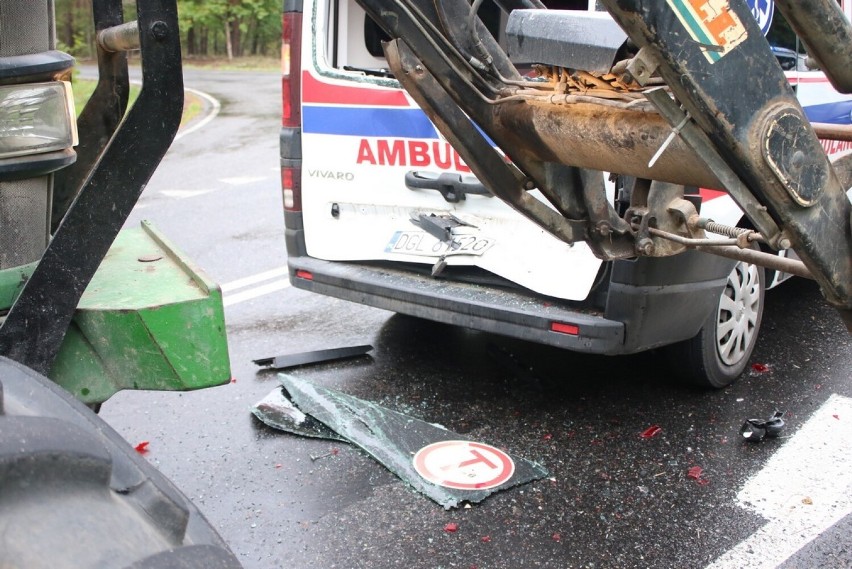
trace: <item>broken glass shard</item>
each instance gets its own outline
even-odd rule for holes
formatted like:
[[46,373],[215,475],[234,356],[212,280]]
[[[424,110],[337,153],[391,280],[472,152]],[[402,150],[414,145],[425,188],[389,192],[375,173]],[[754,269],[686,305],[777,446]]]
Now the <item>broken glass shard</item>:
[[348,442],[336,433],[312,417],[306,415],[301,411],[287,398],[282,387],[278,387],[253,407],[252,412],[260,421],[273,428],[302,436],[327,439]]
[[[413,488],[448,509],[456,507],[465,502],[478,503],[493,493],[548,476],[543,467],[533,462],[507,454],[501,450],[475,441],[441,427],[357,398],[329,389],[317,386],[298,378],[281,374],[280,379],[292,403],[306,418],[300,422],[291,420],[289,409],[282,422],[277,414],[275,423],[284,425],[283,430],[303,435],[293,424],[304,425],[307,420],[314,419],[350,443],[360,447]],[[432,471],[446,474],[434,482],[418,473],[414,459],[419,455],[420,466]],[[497,481],[496,485],[488,485],[489,481]],[[263,415],[268,418],[270,414],[267,410]],[[275,399],[276,409],[280,401]]]

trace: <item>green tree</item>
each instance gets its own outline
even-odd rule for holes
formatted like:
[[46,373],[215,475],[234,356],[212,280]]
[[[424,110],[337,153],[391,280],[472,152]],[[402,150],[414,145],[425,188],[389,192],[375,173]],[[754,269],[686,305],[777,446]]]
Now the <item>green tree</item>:
[[[264,55],[275,52],[280,41],[281,27],[280,0],[177,0],[183,51],[187,56],[226,56],[230,59],[247,55]],[[95,56],[95,37],[90,0],[55,0],[57,38],[62,49],[80,58],[91,58]],[[134,0],[122,0],[126,21],[134,19],[136,13]]]

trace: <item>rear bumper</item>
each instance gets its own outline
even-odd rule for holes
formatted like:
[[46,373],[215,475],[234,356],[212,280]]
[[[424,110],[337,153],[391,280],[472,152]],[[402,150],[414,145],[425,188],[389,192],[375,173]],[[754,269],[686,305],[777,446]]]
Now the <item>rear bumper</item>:
[[[290,282],[298,288],[404,314],[583,352],[599,354],[624,354],[625,340],[625,327],[623,323],[604,318],[601,312],[579,310],[566,303],[550,299],[545,302],[541,297],[528,293],[436,279],[399,269],[360,264],[325,261],[306,256],[289,256]],[[575,325],[580,330],[577,335],[555,332],[550,329],[553,322]],[[296,271],[306,271],[312,274],[311,280],[296,276]]]

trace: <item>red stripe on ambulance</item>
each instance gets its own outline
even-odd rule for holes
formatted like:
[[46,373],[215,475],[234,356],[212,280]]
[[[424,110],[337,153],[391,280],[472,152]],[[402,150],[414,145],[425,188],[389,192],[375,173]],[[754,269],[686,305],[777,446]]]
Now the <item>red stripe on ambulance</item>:
[[398,89],[377,87],[372,85],[364,88],[339,85],[320,81],[307,71],[302,74],[302,94],[304,103],[312,103],[342,105],[402,107],[411,107],[403,91]]

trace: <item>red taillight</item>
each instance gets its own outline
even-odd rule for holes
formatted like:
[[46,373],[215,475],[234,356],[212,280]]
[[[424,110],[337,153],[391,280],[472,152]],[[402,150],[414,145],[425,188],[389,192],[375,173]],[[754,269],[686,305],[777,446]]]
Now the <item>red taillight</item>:
[[311,272],[303,270],[296,270],[295,275],[298,279],[299,278],[307,280],[313,280],[313,276]]
[[301,167],[281,167],[281,181],[284,207],[285,211],[300,212],[302,208],[301,199]]
[[576,325],[558,322],[551,322],[551,331],[564,334],[573,335],[579,335],[579,327]]
[[302,12],[284,12],[282,22],[282,49],[281,54],[282,76],[282,125],[286,127],[301,127],[301,40]]

